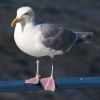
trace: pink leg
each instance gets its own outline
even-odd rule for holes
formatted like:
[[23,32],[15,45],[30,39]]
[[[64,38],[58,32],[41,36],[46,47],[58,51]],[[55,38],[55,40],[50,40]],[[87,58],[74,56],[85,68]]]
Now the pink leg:
[[54,91],[55,91],[55,82],[53,76],[53,64],[52,67],[52,71],[50,77],[44,78],[43,77],[40,81],[43,86],[45,90]]
[[38,60],[36,61],[37,65],[36,76],[33,78],[32,78],[25,80],[25,83],[38,84],[39,82],[39,76],[40,78],[39,71],[39,61]]

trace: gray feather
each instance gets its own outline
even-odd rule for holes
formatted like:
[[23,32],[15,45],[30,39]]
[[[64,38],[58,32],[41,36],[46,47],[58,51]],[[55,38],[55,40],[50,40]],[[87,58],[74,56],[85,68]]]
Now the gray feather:
[[76,33],[71,30],[64,27],[60,27],[56,25],[52,24],[41,24],[41,30],[42,28],[44,38],[42,42],[43,42],[43,43],[46,47],[51,48],[57,50],[59,50],[66,51],[73,42],[75,41],[76,37]]
[[42,34],[44,38],[42,41],[42,42],[46,47],[57,50],[61,50],[65,52],[70,50],[70,47],[71,49],[73,45],[81,43],[86,42],[91,35],[93,33],[87,32],[76,32],[70,29],[68,29],[64,27],[60,27],[54,24],[42,24],[40,25],[42,32]]

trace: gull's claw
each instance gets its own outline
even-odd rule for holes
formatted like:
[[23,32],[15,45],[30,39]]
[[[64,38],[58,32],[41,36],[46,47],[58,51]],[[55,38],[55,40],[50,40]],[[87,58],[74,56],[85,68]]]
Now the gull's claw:
[[40,81],[42,85],[47,92],[47,90],[51,91],[55,91],[55,82],[53,76],[49,76],[51,77],[44,78],[43,77]]
[[25,83],[34,84],[38,84],[39,82],[39,77],[36,76],[36,77],[25,80]]

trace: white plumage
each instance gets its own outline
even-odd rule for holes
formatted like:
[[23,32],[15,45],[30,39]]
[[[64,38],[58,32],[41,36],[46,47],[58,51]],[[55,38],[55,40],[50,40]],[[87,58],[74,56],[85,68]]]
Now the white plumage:
[[[44,56],[48,56],[53,57],[53,56],[58,54],[62,54],[62,51],[55,51],[53,48],[51,51],[51,49],[44,46],[42,42],[43,39],[41,27],[40,25],[35,25],[34,15],[33,10],[29,7],[21,7],[23,8],[19,8],[17,11],[17,18],[22,20],[22,21],[16,24],[14,35],[14,39],[19,49],[28,54],[32,56],[39,57]],[[21,17],[24,17],[22,16],[26,16],[24,18],[26,19],[21,19]],[[31,12],[26,15],[23,14],[26,14],[27,12]]]

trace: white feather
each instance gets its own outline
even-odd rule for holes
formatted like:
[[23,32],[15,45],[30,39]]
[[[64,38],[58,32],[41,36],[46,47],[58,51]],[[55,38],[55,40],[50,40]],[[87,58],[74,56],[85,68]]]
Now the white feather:
[[[42,30],[39,29],[41,29],[39,25],[35,25],[33,21],[34,21],[34,17],[33,19],[34,16],[31,17],[33,18],[29,17],[32,19],[29,19],[29,23],[27,20],[23,26],[22,22],[16,24],[14,35],[14,39],[19,49],[28,54],[29,55],[37,57],[46,56],[48,56],[53,57],[53,56],[58,54],[62,54],[62,51],[57,51],[50,48],[45,47],[42,43],[41,41],[43,38],[42,34]],[[33,9],[31,9],[28,7],[21,7],[23,8],[19,8],[17,11],[17,15],[20,19],[22,15],[23,17],[23,14]],[[33,11],[32,12],[33,14]]]

